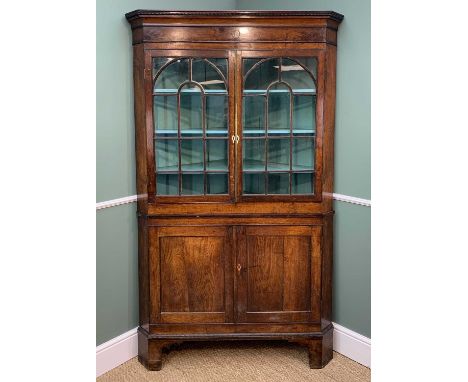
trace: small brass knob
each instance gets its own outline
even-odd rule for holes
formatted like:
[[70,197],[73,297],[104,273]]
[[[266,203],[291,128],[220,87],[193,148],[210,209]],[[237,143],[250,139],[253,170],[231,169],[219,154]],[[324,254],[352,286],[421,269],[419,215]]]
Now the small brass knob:
[[241,264],[237,264],[237,268],[236,266],[238,274],[240,274],[242,268]]

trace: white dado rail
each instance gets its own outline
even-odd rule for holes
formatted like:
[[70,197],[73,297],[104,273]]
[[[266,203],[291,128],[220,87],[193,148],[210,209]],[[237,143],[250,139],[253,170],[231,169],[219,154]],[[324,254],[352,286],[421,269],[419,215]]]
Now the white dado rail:
[[341,194],[338,194],[334,193],[333,195],[333,199],[339,201],[360,205],[364,206],[371,207],[371,200],[345,195]]
[[[129,196],[111,200],[96,203],[96,210],[112,207],[125,204],[132,203],[137,201],[137,195]],[[334,200],[345,202],[358,205],[364,206],[371,207],[371,200],[364,199],[346,195],[338,194],[334,193],[333,196]]]
[[137,201],[137,195],[131,195],[133,196],[129,196],[111,200],[96,203],[96,210],[112,207],[124,204],[132,203]]

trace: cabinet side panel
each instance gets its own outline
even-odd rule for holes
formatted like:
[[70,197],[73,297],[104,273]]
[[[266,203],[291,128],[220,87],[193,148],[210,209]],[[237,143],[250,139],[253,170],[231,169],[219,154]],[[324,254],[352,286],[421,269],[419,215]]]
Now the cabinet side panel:
[[330,214],[324,217],[323,241],[322,264],[322,306],[321,310],[322,316],[322,328],[324,328],[330,324],[332,319],[332,284],[333,262],[333,215]]
[[149,245],[148,256],[148,275],[149,279],[148,283],[149,293],[149,309],[150,323],[155,323],[160,322],[160,253],[159,232],[157,227],[148,227],[148,241]]
[[322,239],[322,227],[314,227],[312,234],[312,265],[311,274],[312,284],[311,315],[312,320],[316,322],[320,321],[321,315],[321,303],[322,281],[322,259],[323,257],[322,252],[323,248]]
[[326,52],[326,66],[325,89],[324,116],[324,128],[323,151],[323,200],[326,207],[329,211],[333,209],[333,188],[334,184],[333,180],[334,176],[334,139],[335,117],[335,105],[336,83],[336,46],[331,45],[327,45]]
[[284,279],[283,302],[283,311],[310,311],[310,281],[310,265],[311,261],[310,256],[310,239],[306,236],[284,236]]
[[143,45],[140,44],[133,47],[133,68],[134,90],[134,105],[136,148],[136,182],[138,198],[138,213],[146,213],[147,209],[147,162],[146,139],[146,119],[144,83],[144,54]]
[[141,216],[138,220],[138,259],[139,281],[139,324],[148,330],[149,320],[149,281],[148,268],[149,264],[148,259],[148,242],[147,219]]

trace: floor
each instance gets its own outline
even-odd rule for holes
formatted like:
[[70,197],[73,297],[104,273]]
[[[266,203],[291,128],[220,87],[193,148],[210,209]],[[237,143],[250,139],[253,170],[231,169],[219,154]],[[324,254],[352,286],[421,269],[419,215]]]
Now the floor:
[[293,344],[278,342],[262,342],[218,343],[185,343],[163,355],[163,366],[161,371],[148,371],[134,358],[116,368],[97,378],[97,382],[149,382],[153,381],[170,382],[215,382],[264,381],[273,382],[280,381],[347,382],[359,382],[370,381],[371,370],[335,352],[333,360],[324,368],[319,370],[310,369],[308,365],[308,356],[306,348]]

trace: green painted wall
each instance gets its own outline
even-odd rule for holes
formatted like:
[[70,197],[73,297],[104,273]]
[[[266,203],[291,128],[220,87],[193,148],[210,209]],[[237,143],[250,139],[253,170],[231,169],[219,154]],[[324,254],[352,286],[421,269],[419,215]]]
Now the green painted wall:
[[97,320],[96,327],[98,345],[131,329],[138,325],[138,281],[137,244],[136,203],[103,209],[97,211],[97,257],[96,270],[97,274],[96,287],[96,308]]
[[[370,158],[371,120],[371,84],[370,25],[371,15],[370,0],[285,0],[238,0],[237,9],[258,9],[317,10],[331,10],[342,13],[345,17],[339,28],[338,35],[336,113],[335,136],[335,193],[371,199],[371,163]],[[334,296],[334,321],[365,336],[371,337],[370,266],[371,262],[370,241],[371,212],[369,207],[359,206],[341,202],[335,202]]]
[[[369,0],[350,2],[343,0],[317,1],[291,1],[287,2],[250,0],[232,1],[201,0],[197,2],[174,0],[169,2],[142,0],[97,0],[97,201],[103,201],[135,194],[133,103],[131,35],[129,26],[124,17],[124,13],[137,9],[298,9],[333,10],[343,13],[345,17],[339,32],[336,139],[336,192],[357,197],[370,198],[370,4]],[[97,345],[137,326],[138,321],[137,266],[137,233],[134,203],[97,211]],[[336,202],[334,319],[337,323],[370,337],[370,208]]]
[[333,296],[333,321],[343,326],[371,338],[371,243],[370,238],[371,224],[371,208],[343,202],[335,202],[334,243],[334,273]]

